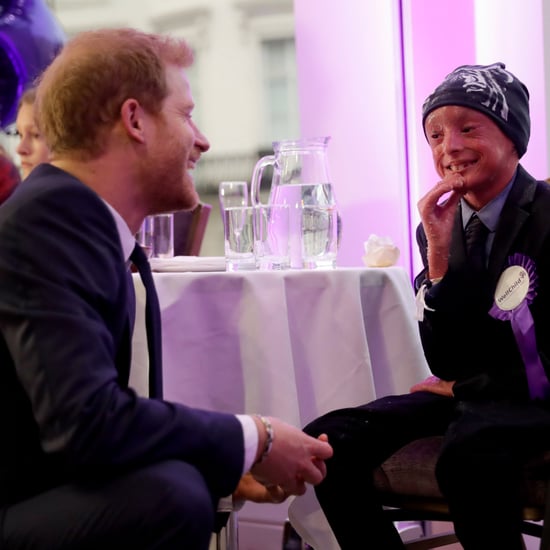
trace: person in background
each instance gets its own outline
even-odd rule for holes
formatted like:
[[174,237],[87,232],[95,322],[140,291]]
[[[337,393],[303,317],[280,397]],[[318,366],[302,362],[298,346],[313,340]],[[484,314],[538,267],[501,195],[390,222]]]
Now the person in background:
[[407,443],[424,437],[443,435],[443,443],[436,468],[437,481],[450,509],[457,537],[465,550],[522,550],[520,488],[521,467],[533,456],[550,449],[550,338],[550,186],[528,174],[518,161],[526,151],[530,134],[529,95],[525,85],[501,63],[459,67],[449,74],[423,104],[423,127],[439,180],[418,202],[421,223],[417,230],[417,240],[424,267],[415,279],[421,340],[432,376],[412,387],[409,394],[385,396],[359,407],[332,411],[309,424],[304,430],[311,435],[327,434],[334,451],[327,463],[327,477],[314,489],[342,550],[356,549],[358,540],[365,547],[388,550],[404,548],[394,525],[384,516],[373,487],[373,471],[387,458]]
[[0,146],[0,204],[2,204],[12,193],[21,180],[21,176],[17,167],[12,160],[4,147]]
[[158,397],[142,398],[128,386],[133,315],[133,284],[127,280],[129,260],[148,265],[133,236],[147,215],[195,207],[198,196],[190,173],[210,145],[191,118],[194,105],[186,71],[192,62],[192,50],[183,40],[123,28],[85,32],[72,38],[40,77],[35,102],[38,126],[50,150],[50,162],[37,166],[0,210],[0,428],[3,444],[0,459],[0,548],[69,549],[126,548],[155,549],[208,549],[219,499],[252,484],[274,498],[305,493],[306,485],[319,483],[326,473],[325,461],[333,452],[323,436],[314,438],[278,419],[255,415],[236,415],[196,409]]
[[26,178],[33,169],[39,164],[48,161],[49,157],[49,150],[43,138],[36,125],[34,114],[34,102],[37,91],[33,88],[29,88],[24,92],[19,101],[15,124],[19,142],[16,151],[20,159],[20,163],[22,178]]

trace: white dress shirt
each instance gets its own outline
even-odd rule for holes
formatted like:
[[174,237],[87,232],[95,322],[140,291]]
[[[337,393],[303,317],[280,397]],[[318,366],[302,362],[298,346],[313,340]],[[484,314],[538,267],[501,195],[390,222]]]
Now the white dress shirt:
[[[259,437],[255,422],[251,416],[247,415],[235,415],[241,423],[243,431],[245,450],[245,455],[243,469],[243,473],[248,471],[252,466],[256,455]],[[127,262],[129,262],[129,258],[134,248],[136,242],[134,236],[122,216],[108,203],[104,201],[112,214],[116,224],[124,256]]]

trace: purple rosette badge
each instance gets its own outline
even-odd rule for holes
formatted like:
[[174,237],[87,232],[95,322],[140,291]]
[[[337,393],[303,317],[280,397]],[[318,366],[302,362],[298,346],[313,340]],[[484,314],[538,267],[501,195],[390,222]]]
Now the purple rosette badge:
[[494,303],[490,310],[489,314],[496,319],[511,322],[511,326],[526,369],[529,392],[532,399],[544,399],[550,395],[550,385],[538,353],[533,319],[529,307],[536,296],[538,281],[535,264],[530,258],[522,254],[512,254],[508,259],[508,266],[501,275],[497,284]]

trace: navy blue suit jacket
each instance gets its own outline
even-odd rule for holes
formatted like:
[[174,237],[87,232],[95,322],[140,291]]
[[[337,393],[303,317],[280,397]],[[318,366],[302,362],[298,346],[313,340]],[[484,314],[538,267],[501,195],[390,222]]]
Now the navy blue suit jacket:
[[127,269],[114,219],[99,195],[65,172],[47,164],[37,167],[0,208],[0,431],[2,442],[0,457],[0,507],[19,501],[54,486],[74,481],[85,481],[167,459],[179,459],[195,466],[202,474],[214,498],[230,494],[238,483],[244,463],[244,445],[241,424],[234,415],[203,411],[172,403],[139,397],[128,386],[131,340],[128,306]]
[[[425,297],[427,305],[436,311],[424,311],[424,321],[419,324],[424,351],[432,373],[446,380],[455,380],[454,393],[457,398],[469,400],[504,400],[524,401],[529,399],[525,367],[510,322],[495,319],[488,313],[494,302],[497,283],[511,255],[520,254],[527,256],[534,264],[538,278],[535,298],[529,308],[535,325],[537,350],[547,375],[550,375],[550,242],[550,185],[543,181],[537,181],[519,165],[517,175],[501,212],[488,262],[488,270],[483,278],[467,269],[461,216],[458,208],[453,231],[448,271],[442,281],[428,290]],[[427,265],[427,243],[422,224],[417,228],[417,241],[426,268],[414,279],[417,290],[426,277]]]

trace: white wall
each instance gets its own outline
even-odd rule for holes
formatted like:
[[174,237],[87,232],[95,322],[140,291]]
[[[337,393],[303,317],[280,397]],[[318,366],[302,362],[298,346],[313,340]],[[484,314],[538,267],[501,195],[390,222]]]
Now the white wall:
[[328,154],[333,183],[343,222],[342,238],[339,259],[339,265],[362,265],[363,245],[371,233],[391,237],[401,250],[400,264],[409,269],[409,218],[406,168],[403,89],[398,5],[395,1],[371,2],[363,0],[347,0],[341,3],[330,0],[295,0],[295,15],[301,130],[303,136],[332,135]]
[[302,134],[309,135],[322,133],[333,136],[330,153],[331,170],[342,213],[343,225],[342,247],[339,259],[340,265],[357,265],[361,263],[362,245],[370,233],[389,235],[402,250],[401,264],[413,274],[419,270],[420,264],[413,233],[419,220],[416,208],[417,201],[437,180],[421,125],[421,105],[428,94],[458,65],[504,61],[509,69],[527,84],[531,94],[532,137],[528,152],[521,162],[536,178],[548,177],[547,100],[543,43],[543,0],[520,2],[516,0],[462,0],[458,2],[442,2],[438,0],[349,0],[337,3],[330,0],[295,0],[295,13],[300,109]]

